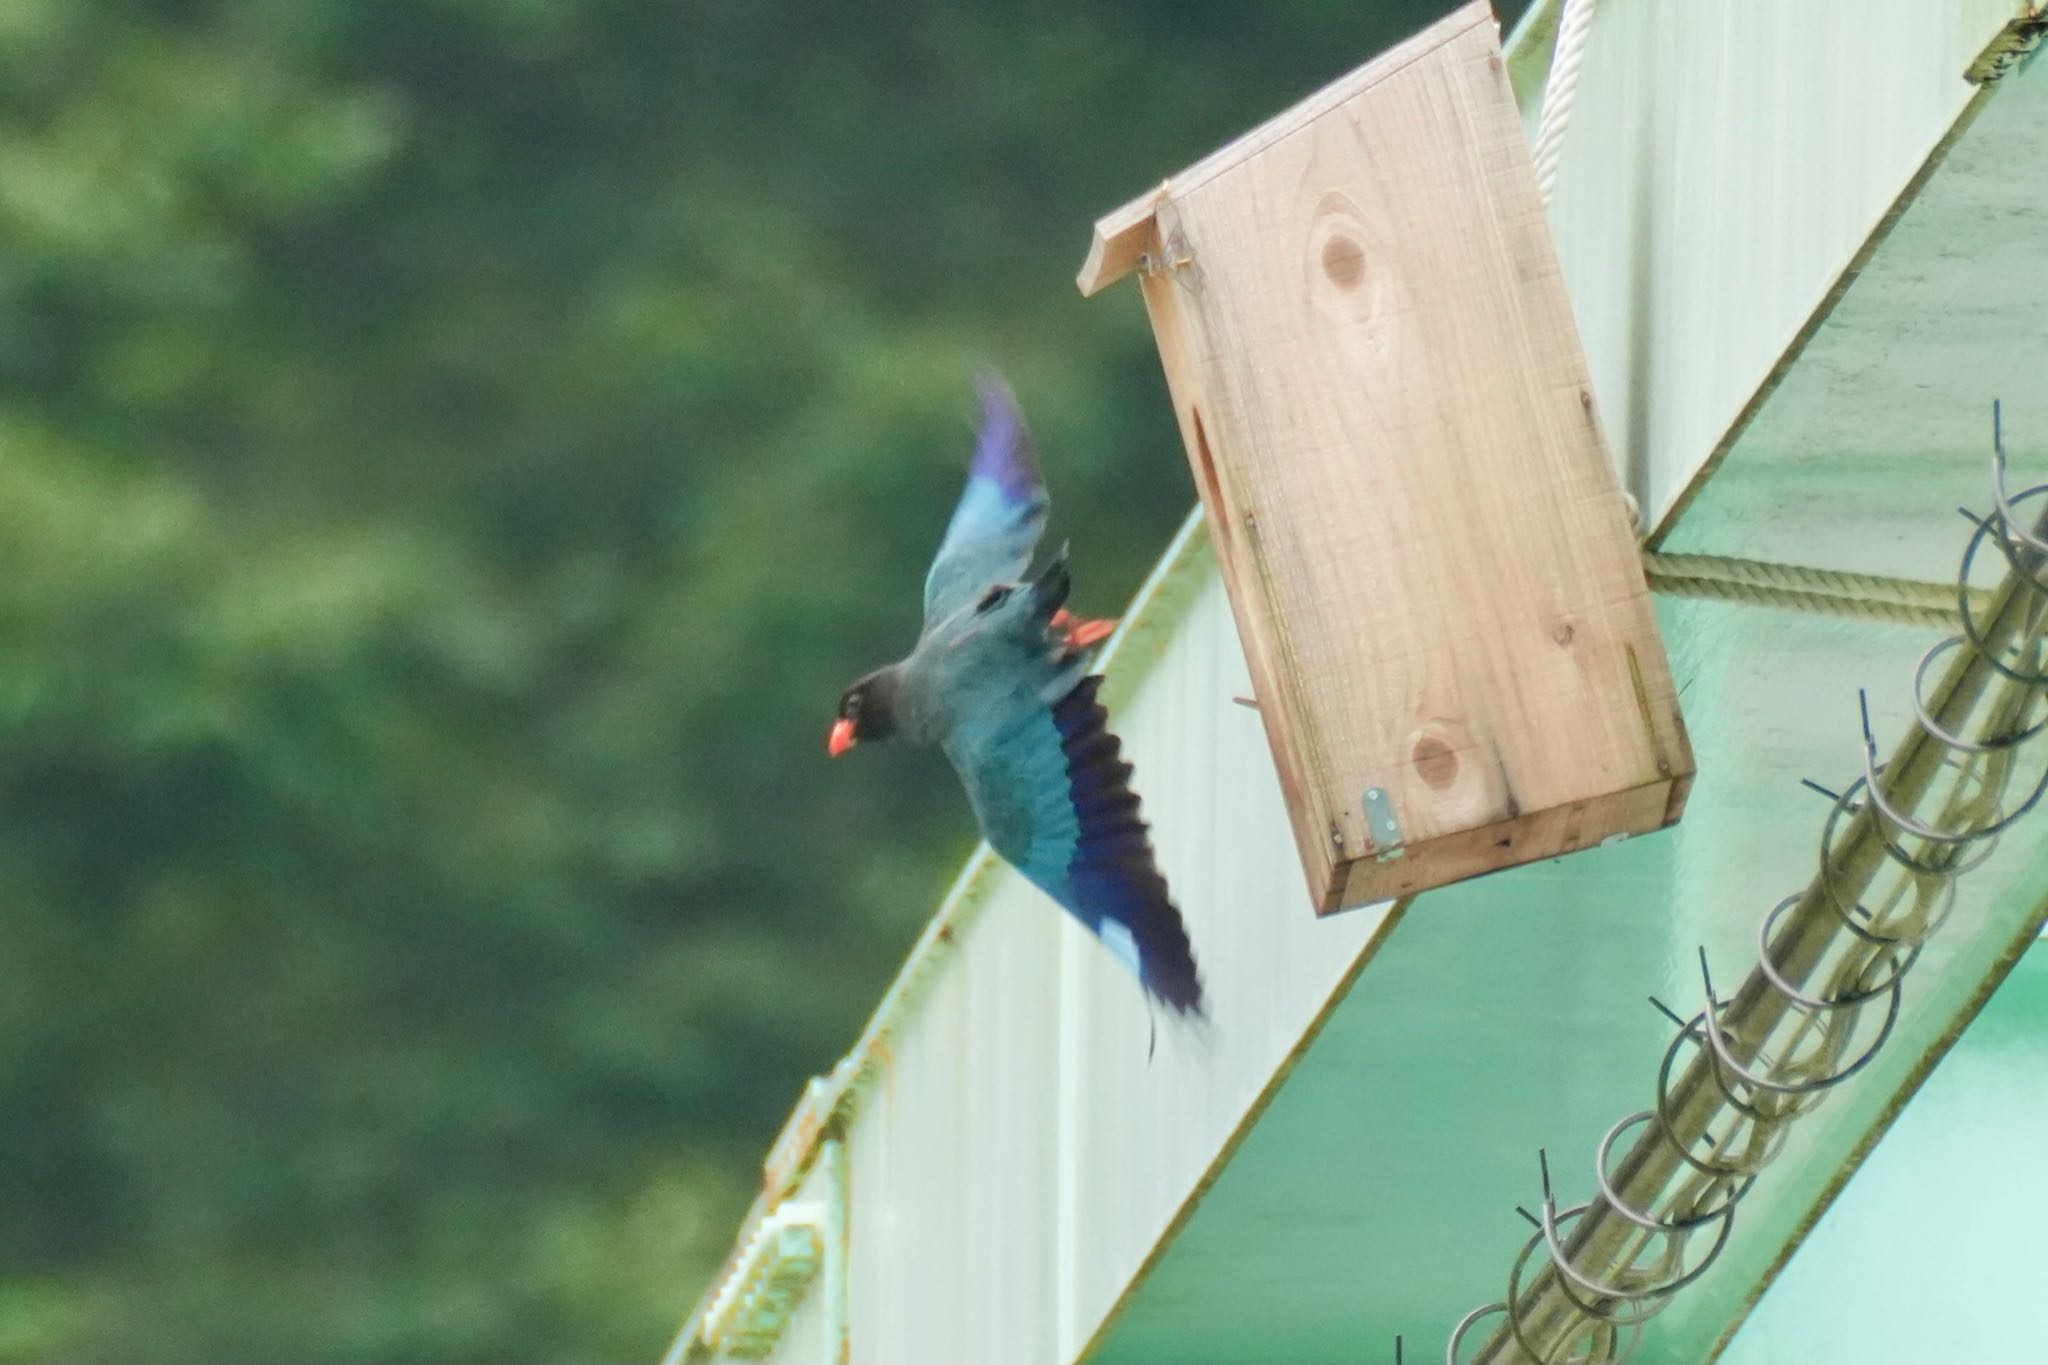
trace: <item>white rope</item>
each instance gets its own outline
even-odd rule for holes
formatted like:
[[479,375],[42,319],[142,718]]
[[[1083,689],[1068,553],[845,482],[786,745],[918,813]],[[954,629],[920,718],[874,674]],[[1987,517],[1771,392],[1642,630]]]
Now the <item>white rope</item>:
[[1562,0],[1559,25],[1532,152],[1541,197],[1547,207],[1556,180],[1566,126],[1568,120],[1596,0]]

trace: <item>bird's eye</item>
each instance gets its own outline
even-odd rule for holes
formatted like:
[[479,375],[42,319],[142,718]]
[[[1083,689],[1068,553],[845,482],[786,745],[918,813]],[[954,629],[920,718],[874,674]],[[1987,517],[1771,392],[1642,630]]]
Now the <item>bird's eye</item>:
[[849,695],[844,701],[841,710],[842,715],[850,719],[857,717],[861,709],[862,699],[859,693]]
[[1010,586],[999,584],[988,589],[977,605],[977,612],[986,613],[1001,605],[1011,593]]

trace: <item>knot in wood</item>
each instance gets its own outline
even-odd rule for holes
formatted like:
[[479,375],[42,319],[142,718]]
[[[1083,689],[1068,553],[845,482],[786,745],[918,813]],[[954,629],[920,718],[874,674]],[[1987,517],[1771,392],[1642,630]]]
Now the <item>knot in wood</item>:
[[1414,742],[1411,753],[1412,761],[1418,773],[1432,789],[1443,790],[1455,783],[1459,770],[1459,761],[1456,751],[1441,737],[1431,734],[1424,734]]
[[1348,290],[1356,288],[1363,279],[1365,266],[1363,247],[1349,235],[1333,234],[1324,243],[1321,254],[1321,265],[1326,276],[1340,288]]

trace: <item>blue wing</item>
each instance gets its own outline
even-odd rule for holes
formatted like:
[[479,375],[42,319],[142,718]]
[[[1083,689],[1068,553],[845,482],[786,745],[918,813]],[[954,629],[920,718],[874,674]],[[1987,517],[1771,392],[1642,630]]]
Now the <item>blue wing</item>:
[[978,438],[966,485],[927,576],[924,598],[926,630],[974,604],[990,585],[1020,582],[1029,565],[1044,526],[1049,503],[1023,419],[1007,387],[992,374],[977,378],[982,407]]
[[1151,994],[1180,1013],[1202,1014],[1204,996],[1189,937],[1154,857],[1138,798],[1128,785],[1132,772],[1096,695],[1101,678],[1085,676],[1049,704],[1029,685],[1008,692],[1005,706],[983,711],[983,722],[949,740],[947,751],[959,770],[985,834],[996,851],[1096,935]]
[[1106,712],[1095,696],[1102,678],[1090,674],[1054,706],[1051,712],[1065,760],[1066,799],[1076,817],[1077,835],[1066,865],[1064,889],[1048,891],[1117,954],[1150,992],[1181,1013],[1202,1013],[1202,990],[1189,936],[1154,857],[1138,798],[1129,785],[1133,767],[1122,759],[1120,741],[1108,730]]

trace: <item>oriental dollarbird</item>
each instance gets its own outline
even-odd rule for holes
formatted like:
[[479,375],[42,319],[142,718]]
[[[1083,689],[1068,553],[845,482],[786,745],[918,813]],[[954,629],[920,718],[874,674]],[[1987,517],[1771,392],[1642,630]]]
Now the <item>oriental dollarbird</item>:
[[1070,585],[1064,549],[1033,577],[1029,573],[1050,505],[1027,430],[1007,386],[989,375],[980,380],[981,421],[967,482],[925,582],[923,628],[909,656],[857,679],[842,695],[827,749],[835,757],[857,744],[895,737],[940,748],[959,776],[985,838],[1001,857],[1079,921],[1135,976],[1148,994],[1182,1016],[1203,1014],[1203,992],[1188,935],[1156,862],[1126,764],[1096,694],[1102,678],[1088,672],[1088,650],[1111,632],[1114,622],[1077,618],[1064,609]]

